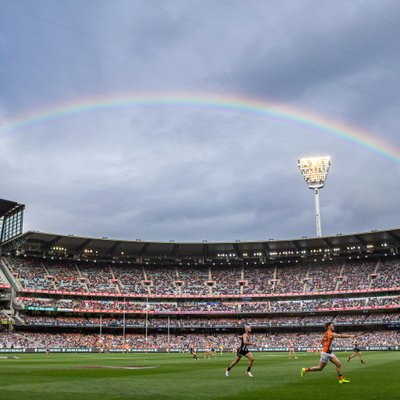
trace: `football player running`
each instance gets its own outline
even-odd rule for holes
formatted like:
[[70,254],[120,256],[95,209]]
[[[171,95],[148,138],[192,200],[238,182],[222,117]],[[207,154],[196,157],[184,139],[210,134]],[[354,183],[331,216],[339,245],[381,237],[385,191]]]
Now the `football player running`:
[[249,360],[248,367],[246,372],[247,376],[252,377],[251,369],[254,362],[254,358],[252,352],[248,348],[249,346],[253,346],[256,344],[251,342],[250,343],[250,339],[251,327],[247,325],[245,327],[245,332],[241,336],[241,346],[237,349],[236,358],[225,370],[225,374],[228,378],[230,371],[235,365],[239,363],[242,357],[245,356]]
[[319,365],[307,368],[301,368],[301,377],[304,377],[305,373],[322,371],[325,367],[329,361],[335,365],[338,376],[339,384],[348,383],[351,382],[343,377],[341,367],[341,363],[337,356],[332,352],[331,347],[332,343],[335,338],[355,338],[355,335],[343,334],[337,334],[334,330],[334,326],[333,322],[329,322],[325,324],[326,331],[321,341],[323,347],[320,354],[320,360]]

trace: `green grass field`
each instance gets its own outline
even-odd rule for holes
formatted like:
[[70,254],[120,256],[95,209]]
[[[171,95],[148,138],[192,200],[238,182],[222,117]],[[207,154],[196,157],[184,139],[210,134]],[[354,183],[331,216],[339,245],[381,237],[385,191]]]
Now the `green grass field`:
[[[400,352],[364,352],[365,366],[355,358],[348,364],[345,360],[349,353],[337,353],[343,364],[344,375],[352,381],[348,385],[338,385],[334,365],[328,365],[323,372],[307,374],[304,379],[300,378],[300,367],[318,364],[319,357],[314,354],[298,354],[298,360],[288,360],[287,355],[282,353],[255,353],[256,361],[253,369],[254,379],[245,376],[246,364],[245,359],[233,369],[228,379],[224,374],[224,369],[233,358],[233,354],[223,354],[212,360],[200,358],[199,362],[194,362],[189,355],[173,354],[52,354],[47,358],[42,354],[18,354],[19,359],[0,359],[0,398],[5,400],[52,399],[62,400],[67,399],[81,400],[92,399],[187,399],[191,400],[202,399],[277,399],[288,400],[297,399],[380,400],[400,399]],[[153,367],[146,369],[121,369],[125,366]],[[104,366],[116,368],[91,368],[98,366]]]

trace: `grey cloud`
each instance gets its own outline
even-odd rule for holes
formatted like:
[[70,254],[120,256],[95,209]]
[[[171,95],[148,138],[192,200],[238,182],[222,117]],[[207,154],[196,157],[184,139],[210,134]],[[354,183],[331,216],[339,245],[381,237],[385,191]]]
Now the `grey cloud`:
[[[313,194],[306,186],[295,164],[300,155],[332,154],[333,163],[326,187],[321,192],[323,230],[325,235],[398,226],[397,211],[400,195],[395,184],[399,177],[399,164],[364,148],[301,124],[256,114],[191,107],[144,105],[135,106],[76,114],[8,132],[0,131],[0,171],[4,189],[3,196],[27,203],[26,228],[46,231],[130,239],[169,240],[248,240],[310,236],[315,235]],[[395,73],[399,63],[392,27],[346,3],[309,1],[276,3],[254,2],[245,6],[251,11],[313,36],[314,40],[247,15],[219,2],[166,1],[153,4],[174,12],[168,13],[140,2],[120,2],[111,8],[108,2],[98,2],[96,7],[70,2],[55,9],[22,1],[14,7],[73,28],[69,29],[15,13],[13,21],[75,44],[69,46],[14,27],[0,28],[4,40],[0,50],[1,61],[36,74],[41,78],[15,70],[0,69],[0,115],[3,121],[15,115],[99,95],[106,97],[118,93],[165,92],[171,96],[184,90],[231,96],[257,96],[259,100],[279,99],[285,104],[353,123],[398,147],[396,105],[399,99]],[[400,9],[395,1],[379,5],[379,14],[394,16]],[[378,100],[337,84],[335,79],[383,98]],[[322,44],[321,40],[347,50],[349,54]],[[294,61],[298,66],[279,59],[278,55]],[[374,61],[366,63],[351,52]],[[307,70],[312,67],[327,79]]]

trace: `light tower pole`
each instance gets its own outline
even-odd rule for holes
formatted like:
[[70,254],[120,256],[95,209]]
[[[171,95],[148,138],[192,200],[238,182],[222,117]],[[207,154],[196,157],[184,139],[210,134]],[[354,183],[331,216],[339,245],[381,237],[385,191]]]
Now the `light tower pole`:
[[298,160],[298,166],[306,182],[308,187],[314,191],[315,201],[316,223],[316,231],[317,237],[322,237],[320,210],[319,191],[324,187],[325,183],[331,164],[331,160],[330,156],[323,156],[325,157],[302,158]]

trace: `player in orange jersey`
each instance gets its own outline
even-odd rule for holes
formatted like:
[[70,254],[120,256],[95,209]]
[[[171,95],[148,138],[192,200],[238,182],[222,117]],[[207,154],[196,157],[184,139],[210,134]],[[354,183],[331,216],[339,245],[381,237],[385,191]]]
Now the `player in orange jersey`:
[[204,358],[206,359],[208,359],[206,358],[211,359],[212,354],[211,349],[211,345],[209,341],[206,341],[204,354]]
[[335,364],[338,375],[339,383],[341,384],[345,383],[349,383],[350,381],[344,378],[342,374],[341,367],[341,363],[331,349],[332,341],[336,338],[355,338],[356,335],[340,334],[334,333],[334,326],[333,322],[329,322],[325,324],[326,331],[321,341],[322,349],[320,355],[320,361],[318,366],[307,368],[301,368],[301,377],[304,377],[305,374],[311,372],[322,371],[325,367],[329,361]]

